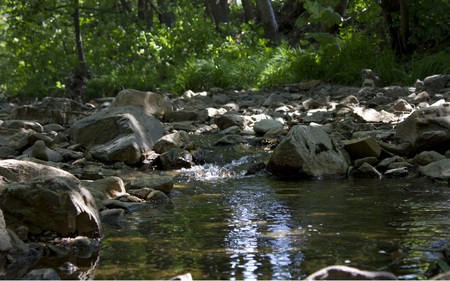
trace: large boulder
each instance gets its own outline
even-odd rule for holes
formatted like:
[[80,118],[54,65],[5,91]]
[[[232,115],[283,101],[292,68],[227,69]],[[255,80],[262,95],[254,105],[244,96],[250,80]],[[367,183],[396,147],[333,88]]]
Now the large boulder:
[[21,120],[36,121],[43,125],[46,124],[52,124],[54,123],[64,125],[69,123],[78,118],[83,117],[91,113],[93,109],[70,99],[65,98],[46,97],[43,100],[30,105],[25,105],[14,109],[8,117],[9,120]]
[[153,147],[154,143],[163,136],[164,130],[161,122],[154,117],[146,114],[138,108],[129,106],[117,107],[107,109],[75,122],[69,130],[69,135],[72,142],[81,143],[96,158],[102,161],[111,162],[123,162],[127,164],[137,164],[144,160]]
[[290,130],[288,134],[280,143],[275,150],[268,162],[268,169],[274,174],[280,176],[306,177],[339,176],[345,176],[349,165],[348,156],[327,133],[320,128],[316,127],[301,125],[296,125]]
[[173,111],[173,106],[171,101],[165,98],[161,95],[153,92],[145,92],[129,89],[124,89],[118,93],[115,99],[111,105],[111,107],[118,107],[131,106],[139,108],[144,111],[148,115],[153,116],[161,120],[165,114],[169,113]]
[[413,113],[396,127],[396,137],[400,139],[402,142],[411,144],[411,153],[415,154],[425,150],[432,150],[444,153],[450,146],[450,104],[445,104],[442,106],[434,106],[417,110]]
[[38,235],[48,231],[56,232],[64,236],[77,234],[92,237],[99,237],[102,233],[102,228],[97,207],[94,199],[87,189],[83,187],[80,181],[71,174],[60,169],[31,162],[15,160],[2,160],[0,164],[0,177],[4,177],[9,184],[1,185],[0,207],[3,211],[7,226],[12,228],[22,226],[26,226],[31,234]]
[[438,180],[449,181],[450,183],[450,159],[443,159],[438,161],[427,164],[429,165],[419,167],[418,171],[420,175],[433,179]]

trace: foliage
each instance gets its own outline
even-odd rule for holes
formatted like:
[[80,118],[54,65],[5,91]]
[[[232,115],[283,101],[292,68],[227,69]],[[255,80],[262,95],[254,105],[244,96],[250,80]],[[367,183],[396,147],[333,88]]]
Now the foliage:
[[[321,79],[325,81],[349,85],[361,85],[360,72],[362,68],[370,68],[379,73],[385,84],[395,83],[408,84],[436,73],[449,73],[448,50],[444,48],[450,37],[450,24],[446,16],[450,6],[445,0],[419,1],[410,1],[411,27],[410,41],[416,51],[412,56],[399,58],[390,50],[388,29],[381,16],[381,9],[377,1],[352,1],[344,16],[332,9],[340,1],[312,0],[300,0],[307,12],[298,17],[295,28],[304,33],[301,40],[295,45],[284,42],[278,46],[269,46],[260,22],[241,23],[242,6],[232,6],[229,24],[217,26],[204,14],[204,1],[178,0],[178,6],[169,7],[176,17],[175,24],[170,28],[155,21],[151,29],[136,16],[122,7],[120,3],[133,3],[131,9],[135,11],[137,1],[79,0],[82,32],[87,64],[93,75],[87,86],[86,95],[90,98],[115,95],[121,88],[181,93],[188,89],[196,91],[206,90],[212,87],[235,88],[251,88],[297,82],[308,79]],[[72,15],[74,1],[36,0],[3,0],[4,5],[0,6],[0,75],[0,91],[12,96],[40,97],[49,95],[64,96],[67,76],[78,66]],[[335,33],[324,31],[333,26],[337,26],[339,31]],[[281,6],[285,1],[278,0],[276,6]]]

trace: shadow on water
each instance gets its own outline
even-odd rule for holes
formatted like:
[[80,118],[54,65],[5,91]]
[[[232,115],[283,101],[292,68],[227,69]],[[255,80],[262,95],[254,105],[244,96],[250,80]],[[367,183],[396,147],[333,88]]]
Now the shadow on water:
[[[195,176],[199,167],[182,174],[174,192],[173,205],[159,205],[128,215],[126,225],[122,230],[108,229],[100,255],[99,263],[95,273],[95,279],[168,279],[179,274],[190,272],[194,279],[227,279],[231,280],[280,279],[301,279],[320,268],[334,264],[344,264],[370,270],[381,269],[391,271],[402,279],[421,279],[429,264],[436,259],[439,251],[447,242],[449,230],[450,194],[448,187],[417,180],[353,180],[285,181],[275,180],[263,175],[250,177],[219,175],[206,179]],[[203,166],[204,174],[210,173],[216,166]]]

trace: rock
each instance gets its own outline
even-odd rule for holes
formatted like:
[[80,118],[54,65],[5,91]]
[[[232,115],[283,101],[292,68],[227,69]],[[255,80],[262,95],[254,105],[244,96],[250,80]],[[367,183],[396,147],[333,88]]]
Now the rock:
[[184,150],[180,148],[174,148],[160,155],[159,157],[161,164],[162,169],[164,170],[168,170],[184,168],[190,168],[193,164],[193,158],[191,154],[186,150]]
[[127,191],[131,193],[131,190],[144,188],[148,188],[152,190],[159,190],[167,194],[172,190],[174,185],[173,178],[169,176],[165,176],[153,174],[143,174],[133,180],[128,182],[125,187]]
[[365,162],[352,173],[353,177],[358,178],[376,178],[380,179],[382,178],[382,174],[379,172],[372,166],[369,163]]
[[381,148],[377,143],[375,139],[371,137],[364,137],[366,138],[359,139],[355,139],[347,141],[343,141],[344,147],[347,152],[355,159],[367,157],[379,157],[381,153]]
[[203,108],[201,109],[184,109],[170,112],[165,114],[164,119],[165,122],[172,122],[191,121],[197,121],[204,122],[208,120],[209,119],[208,110],[207,110]]
[[[126,191],[122,179],[114,176],[115,177],[109,177],[102,179],[96,180],[92,182],[83,182],[83,185],[90,190],[94,197],[100,200],[110,199],[114,199],[121,196],[125,195]],[[100,198],[98,195],[101,195]]]
[[370,108],[358,107],[353,108],[354,118],[361,122],[377,122],[388,123],[397,121],[398,118],[393,114],[385,111],[384,110],[378,111],[374,109]]
[[115,228],[121,228],[124,226],[125,218],[125,213],[124,209],[107,209],[109,210],[104,210],[100,212],[100,216],[101,222]]
[[[73,177],[72,174],[60,169],[53,167],[36,163],[29,161],[18,160],[12,159],[6,160],[0,160],[0,176],[6,179],[8,183],[15,182],[26,182],[30,180],[35,177],[43,175],[51,177]],[[0,187],[5,187],[5,185],[1,185]]]
[[288,134],[280,143],[272,154],[267,167],[269,171],[278,176],[311,177],[334,176],[345,176],[349,165],[344,151],[340,149],[334,140],[320,128],[301,125],[296,125],[290,130]]
[[245,126],[245,118],[240,115],[232,113],[226,113],[228,114],[219,115],[214,118],[213,121],[219,128],[219,129],[223,130],[230,127],[234,126],[238,126],[242,130]]
[[140,163],[146,158],[145,155],[151,151],[155,142],[163,136],[163,127],[160,121],[151,116],[144,114],[144,112],[137,108],[128,106],[129,107],[118,107],[103,110],[86,118],[76,121],[71,127],[69,131],[70,138],[74,142],[83,144],[95,158],[108,162],[123,162],[131,165]]
[[434,92],[438,92],[442,89],[450,86],[450,75],[446,75],[439,74],[426,77],[423,82],[425,87],[428,91]]
[[161,95],[156,93],[150,92],[145,92],[129,89],[124,89],[118,93],[115,99],[111,105],[111,108],[131,106],[135,107],[140,109],[148,115],[153,116],[161,120],[165,114],[169,113],[173,111],[173,106],[172,102],[165,98]]
[[435,106],[417,110],[402,122],[396,126],[396,137],[400,139],[401,142],[406,142],[411,144],[411,153],[414,154],[426,150],[432,150],[444,153],[450,146],[450,106]]
[[109,200],[104,200],[103,199],[102,204],[109,209],[122,209],[124,210],[126,214],[134,212],[138,210],[146,208],[146,204],[131,202],[124,202],[119,200],[107,199]]
[[278,121],[270,119],[265,119],[259,121],[254,124],[253,129],[257,135],[263,135],[271,130],[276,129],[282,128],[283,126],[283,124],[282,124]]
[[[3,213],[1,209],[0,210],[0,253],[6,252],[12,249],[12,246],[10,237],[6,229],[6,222],[5,224]],[[3,267],[0,267],[0,271],[1,269]]]
[[23,279],[24,280],[61,280],[61,279],[55,270],[51,268],[42,268],[40,269],[35,269],[28,273]]
[[430,164],[430,163],[438,161],[446,158],[445,156],[437,152],[433,151],[423,151],[415,156],[412,160],[413,163],[423,166]]
[[214,145],[218,146],[223,145],[231,145],[241,143],[246,143],[249,141],[244,137],[239,135],[233,134],[227,134],[215,142]]
[[165,202],[169,202],[171,201],[169,197],[164,193],[162,191],[156,190],[154,190],[150,192],[145,199],[146,201],[162,203]]
[[398,278],[393,274],[388,272],[378,271],[377,272],[360,270],[355,268],[344,266],[334,265],[336,266],[330,266],[322,269],[306,277],[305,280],[397,280]]
[[0,196],[0,207],[3,211],[8,227],[15,227],[25,225],[31,234],[37,235],[47,231],[54,231],[64,236],[75,233],[82,234],[92,237],[101,236],[102,230],[97,207],[91,194],[82,186],[80,181],[69,173],[59,169],[25,161],[9,160],[2,160],[0,164],[0,174],[13,183],[2,186],[3,190]]
[[44,131],[43,126],[37,122],[33,121],[23,120],[5,120],[0,126],[1,128],[5,128],[17,130],[32,130],[36,132],[41,133]]
[[357,158],[354,162],[354,166],[356,167],[360,167],[362,164],[367,163],[371,165],[373,165],[377,163],[378,161],[377,157],[373,157],[374,156],[370,157],[366,157],[358,159]]
[[11,148],[7,147],[0,147],[0,159],[2,159],[15,158],[18,154],[19,153],[15,150]]
[[93,112],[92,108],[90,108],[75,101],[65,98],[46,97],[40,102],[29,105],[22,106],[14,109],[13,110],[8,118],[10,120],[21,120],[34,121],[44,125],[53,123],[62,125],[69,124],[74,120],[84,116]]
[[419,167],[418,171],[420,175],[425,176],[432,179],[438,180],[449,181],[450,179],[450,159],[444,159],[428,164],[429,165]]
[[450,280],[450,271],[446,271],[448,272],[441,273],[427,280]]
[[186,132],[182,131],[181,131],[166,135],[161,138],[157,141],[155,143],[153,147],[153,149],[156,153],[160,154],[165,152],[173,148],[181,148],[185,146],[190,140],[189,136]]
[[32,147],[31,147],[23,152],[23,155],[28,155],[37,159],[45,161],[56,162],[60,162],[63,160],[63,156],[58,152],[52,149],[48,148],[43,140],[37,140]]
[[399,178],[408,176],[409,175],[409,171],[407,167],[398,167],[400,168],[395,168],[387,170],[384,172],[384,176],[390,178],[395,177]]
[[170,279],[170,280],[183,281],[193,281],[192,275],[190,273],[186,273],[186,274],[176,276]]

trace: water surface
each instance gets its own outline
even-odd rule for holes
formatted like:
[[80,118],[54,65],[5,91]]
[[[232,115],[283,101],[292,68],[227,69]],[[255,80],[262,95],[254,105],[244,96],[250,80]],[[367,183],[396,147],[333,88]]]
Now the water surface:
[[177,275],[190,272],[195,280],[205,279],[250,280],[301,279],[323,267],[336,264],[347,265],[369,270],[383,269],[394,273],[402,279],[422,279],[431,262],[438,258],[440,249],[447,244],[450,231],[450,193],[448,185],[434,184],[424,180],[413,179],[409,180],[348,180],[283,181],[262,175],[250,177],[210,178],[206,180],[190,176],[181,176],[174,190],[172,205],[157,205],[128,215],[125,227],[120,230],[107,228],[105,238],[91,277],[97,279],[168,279]]

